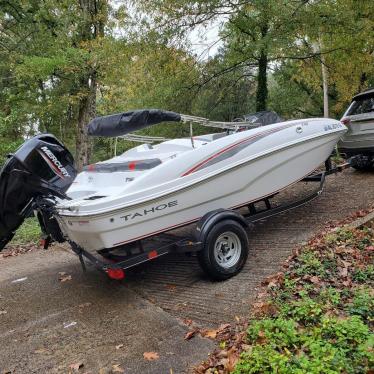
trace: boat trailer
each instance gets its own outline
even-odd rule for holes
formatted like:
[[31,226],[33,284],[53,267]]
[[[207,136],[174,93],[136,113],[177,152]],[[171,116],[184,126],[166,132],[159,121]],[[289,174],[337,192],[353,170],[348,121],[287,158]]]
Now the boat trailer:
[[[246,203],[239,208],[247,207],[247,213],[238,213],[238,209],[218,209],[208,213],[200,219],[190,235],[179,235],[168,232],[163,233],[118,247],[98,251],[102,258],[98,258],[73,242],[69,242],[73,251],[78,255],[83,271],[87,271],[85,259],[99,270],[105,272],[111,279],[120,280],[125,279],[125,271],[140,264],[171,253],[197,254],[202,268],[212,279],[219,280],[226,279],[238,273],[244,265],[248,254],[248,245],[246,229],[252,227],[255,223],[304,205],[317,197],[323,192],[326,176],[340,172],[349,167],[349,162],[333,167],[330,158],[325,163],[325,170],[320,172],[310,174],[300,181],[318,183],[317,187],[305,196],[290,203],[274,206],[271,200],[277,193],[253,202]],[[220,269],[216,268],[219,261],[219,255],[216,262],[212,264],[212,257],[209,253],[211,245],[211,230],[218,224],[233,228],[234,234],[231,238],[229,233],[221,244],[221,250],[230,239],[240,236],[240,232],[237,227],[241,225],[245,236],[242,241],[242,249],[245,253],[241,262],[234,270],[228,271],[224,267]]]

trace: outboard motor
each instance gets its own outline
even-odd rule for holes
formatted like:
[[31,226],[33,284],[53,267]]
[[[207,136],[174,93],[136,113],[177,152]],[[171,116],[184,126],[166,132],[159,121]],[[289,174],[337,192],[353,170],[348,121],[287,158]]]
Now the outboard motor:
[[[67,198],[65,193],[72,183],[78,173],[74,167],[74,161],[73,157],[63,144],[56,139],[53,135],[47,134],[43,134],[34,137],[27,141],[13,154],[9,155],[7,160],[0,172],[0,252],[11,239],[18,228],[34,209],[34,204],[37,199],[43,197],[52,197]],[[41,216],[38,221],[42,223]]]

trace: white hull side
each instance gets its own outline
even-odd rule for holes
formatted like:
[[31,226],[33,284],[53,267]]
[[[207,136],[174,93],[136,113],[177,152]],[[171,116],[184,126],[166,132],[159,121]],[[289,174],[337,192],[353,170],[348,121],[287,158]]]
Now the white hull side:
[[59,217],[62,228],[69,238],[87,250],[92,251],[116,246],[164,231],[197,220],[208,212],[220,208],[234,208],[259,199],[282,189],[299,180],[314,170],[329,157],[337,141],[338,134],[331,133],[303,142],[297,143],[293,145],[265,155],[238,167],[231,169],[212,178],[203,180],[199,183],[166,196],[118,211],[107,214],[90,217]]

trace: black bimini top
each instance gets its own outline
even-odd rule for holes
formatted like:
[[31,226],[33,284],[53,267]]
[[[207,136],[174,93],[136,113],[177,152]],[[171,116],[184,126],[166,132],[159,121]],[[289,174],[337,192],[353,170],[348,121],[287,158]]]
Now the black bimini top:
[[94,118],[88,125],[88,135],[92,136],[113,137],[122,136],[135,131],[163,122],[177,122],[181,121],[181,115],[174,112],[157,109],[145,109],[141,110],[136,110],[105,116]]

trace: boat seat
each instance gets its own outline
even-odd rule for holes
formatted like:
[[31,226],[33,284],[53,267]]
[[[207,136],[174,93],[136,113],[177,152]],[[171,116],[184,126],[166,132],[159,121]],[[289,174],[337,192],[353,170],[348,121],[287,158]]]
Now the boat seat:
[[106,173],[118,172],[137,171],[149,170],[161,164],[163,162],[157,158],[152,159],[148,159],[127,161],[123,162],[101,163],[91,164],[83,167],[83,171],[89,172]]

